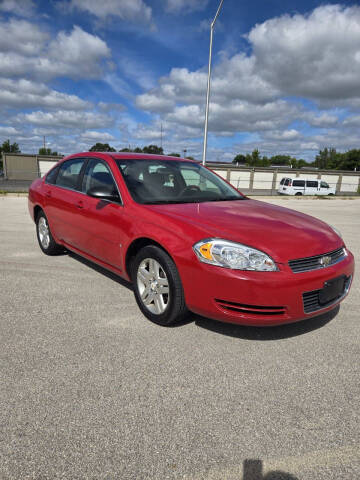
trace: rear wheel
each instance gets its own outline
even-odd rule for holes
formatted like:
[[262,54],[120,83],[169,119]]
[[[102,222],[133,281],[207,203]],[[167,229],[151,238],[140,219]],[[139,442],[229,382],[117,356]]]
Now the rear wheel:
[[141,249],[134,259],[132,266],[132,278],[135,297],[139,307],[144,315],[150,320],[158,324],[165,326],[173,324],[184,319],[188,312],[187,308],[185,304],[184,294],[180,278],[175,264],[169,255],[160,248],[154,245],[150,245]]
[[43,211],[40,211],[36,219],[36,229],[38,242],[41,249],[45,254],[50,255],[57,255],[63,251],[63,247],[62,247],[55,242],[52,236],[46,215]]

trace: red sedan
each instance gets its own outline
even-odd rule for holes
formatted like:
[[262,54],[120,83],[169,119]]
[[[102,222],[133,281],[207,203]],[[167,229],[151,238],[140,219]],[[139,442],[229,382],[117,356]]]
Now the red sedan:
[[168,325],[180,320],[190,311],[217,320],[239,324],[265,326],[289,323],[318,315],[334,308],[349,292],[354,271],[354,258],[335,229],[322,221],[301,213],[248,198],[211,171],[192,161],[171,157],[139,154],[99,153],[86,152],[70,156],[62,160],[42,178],[34,181],[29,192],[29,212],[35,222],[39,246],[45,254],[54,255],[67,248],[132,282],[137,303],[145,316],[158,324]]

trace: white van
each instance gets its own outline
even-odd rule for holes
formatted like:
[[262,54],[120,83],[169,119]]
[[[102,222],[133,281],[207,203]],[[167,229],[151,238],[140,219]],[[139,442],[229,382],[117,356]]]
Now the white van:
[[278,191],[279,194],[300,196],[301,195],[335,195],[335,187],[330,187],[327,182],[320,180],[316,180],[312,179],[310,180],[297,178],[293,179],[289,178],[282,178]]

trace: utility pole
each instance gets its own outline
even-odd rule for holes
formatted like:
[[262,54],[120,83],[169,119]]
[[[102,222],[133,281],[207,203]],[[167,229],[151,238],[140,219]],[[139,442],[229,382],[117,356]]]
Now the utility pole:
[[163,125],[161,122],[161,149],[163,146]]
[[202,160],[202,164],[205,165],[206,163],[207,139],[208,133],[208,126],[209,104],[210,97],[211,75],[212,49],[213,37],[213,32],[216,21],[221,9],[224,0],[221,0],[218,9],[214,18],[211,24],[210,33],[209,61],[208,66],[207,94],[206,99],[205,121],[204,132],[203,156]]

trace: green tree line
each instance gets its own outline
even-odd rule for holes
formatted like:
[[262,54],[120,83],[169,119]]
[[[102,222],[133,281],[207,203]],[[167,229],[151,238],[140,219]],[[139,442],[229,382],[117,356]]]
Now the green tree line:
[[[124,148],[118,151],[121,152],[142,153],[158,155],[164,155],[163,148],[156,145],[149,145],[142,148],[138,147],[133,149],[129,148]],[[97,143],[91,147],[88,151],[95,152],[116,152],[116,149],[112,147],[108,144],[101,143]],[[182,156],[178,153],[171,152],[166,155],[178,157]],[[188,159],[194,159],[191,156],[187,156]]]
[[338,152],[333,148],[323,148],[316,157],[313,162],[308,162],[303,159],[298,159],[289,155],[276,155],[269,157],[265,156],[261,156],[258,149],[254,149],[251,154],[239,154],[235,156],[232,162],[234,164],[255,167],[284,166],[288,166],[293,168],[312,167],[323,169],[346,170],[360,170],[360,149],[353,149],[343,153]]

